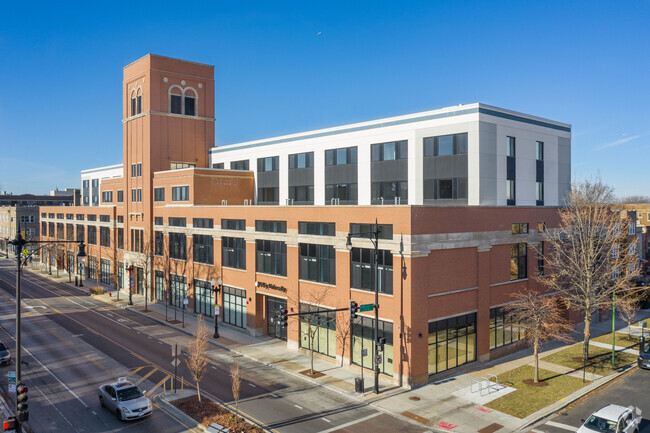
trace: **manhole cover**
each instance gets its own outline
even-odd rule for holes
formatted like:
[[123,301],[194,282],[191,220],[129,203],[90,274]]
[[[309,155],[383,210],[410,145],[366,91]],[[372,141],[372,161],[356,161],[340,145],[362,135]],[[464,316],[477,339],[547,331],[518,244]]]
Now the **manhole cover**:
[[415,401],[419,401],[420,399],[421,398],[416,396],[413,396],[409,397],[409,400]]

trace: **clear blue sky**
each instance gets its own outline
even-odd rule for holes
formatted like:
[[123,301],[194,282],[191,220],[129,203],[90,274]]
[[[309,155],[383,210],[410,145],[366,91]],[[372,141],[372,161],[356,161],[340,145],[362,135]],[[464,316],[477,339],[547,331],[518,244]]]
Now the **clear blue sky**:
[[433,109],[464,103],[481,102],[573,124],[572,158],[573,178],[584,178],[598,173],[621,196],[636,194],[650,195],[646,171],[650,144],[650,0],[610,1],[525,1],[308,1],[102,2],[2,2],[0,36],[0,191],[46,193],[52,188],[80,187],[80,170],[122,162],[121,89],[122,67],[150,52],[215,65],[216,90],[216,141],[219,145]]

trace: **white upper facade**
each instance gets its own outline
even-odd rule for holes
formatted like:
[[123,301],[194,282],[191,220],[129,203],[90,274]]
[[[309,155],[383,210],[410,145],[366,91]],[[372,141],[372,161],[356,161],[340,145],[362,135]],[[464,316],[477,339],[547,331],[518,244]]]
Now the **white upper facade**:
[[102,179],[118,178],[123,176],[123,164],[118,164],[114,165],[84,170],[81,171],[81,206],[99,206],[100,202],[100,187]]
[[[501,206],[505,205],[530,206],[556,206],[561,204],[564,194],[570,189],[571,171],[571,125],[482,104],[475,103],[436,110],[284,136],[217,147],[210,149],[212,167],[230,169],[230,162],[246,160],[251,171],[256,172],[256,202],[261,202],[261,188],[273,184],[261,185],[267,178],[258,174],[258,158],[277,157],[277,205],[291,204],[297,193],[293,186],[305,176],[290,175],[290,155],[313,151],[313,196],[311,202],[315,205],[337,204],[331,197],[332,171],[326,170],[326,150],[356,147],[356,200],[352,204],[365,205],[378,204]],[[373,150],[373,144],[403,142],[400,166],[376,159],[384,147]],[[514,143],[515,152],[508,169],[508,143]],[[443,143],[453,142],[453,154],[446,153]],[[430,153],[435,140],[435,154]],[[402,194],[401,201],[393,196]]]

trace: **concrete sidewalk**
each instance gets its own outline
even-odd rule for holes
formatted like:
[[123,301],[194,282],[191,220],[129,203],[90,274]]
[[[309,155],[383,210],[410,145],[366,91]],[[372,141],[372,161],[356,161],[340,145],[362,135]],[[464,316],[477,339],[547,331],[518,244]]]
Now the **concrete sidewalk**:
[[[287,349],[285,341],[267,337],[252,337],[244,331],[219,323],[220,338],[209,340],[213,345],[239,354],[337,392],[346,394],[372,405],[378,409],[435,431],[476,432],[481,433],[527,431],[526,427],[538,420],[560,409],[576,399],[620,375],[622,371],[602,377],[595,375],[588,378],[591,382],[575,393],[523,419],[518,418],[481,406],[487,402],[509,392],[505,387],[499,390],[492,388],[487,399],[473,391],[479,378],[492,374],[498,375],[521,366],[533,364],[532,349],[527,349],[487,363],[476,363],[469,365],[463,371],[412,390],[401,387],[381,376],[379,395],[373,393],[373,372],[364,370],[366,392],[364,396],[354,393],[354,381],[361,373],[357,366],[341,365],[328,358],[314,357],[314,369],[324,375],[315,379],[303,374],[310,369],[310,354]],[[117,292],[113,290],[101,295],[92,295],[96,298],[146,317],[190,335],[196,331],[197,319],[193,314],[184,314],[178,309],[174,320],[174,309],[157,303],[148,303],[148,312],[144,312],[144,296],[133,295],[133,306],[128,306],[128,292],[121,291],[117,300]],[[34,266],[30,266],[31,270],[87,293],[96,282],[86,282],[84,288],[79,288],[68,282],[67,274],[57,278],[42,272]],[[611,321],[592,323],[592,338],[611,332]],[[541,358],[565,348],[565,344],[554,342],[544,346]],[[620,333],[626,329],[624,323],[617,321],[617,329]],[[649,310],[639,312],[641,318],[650,316]],[[555,366],[554,371],[564,372],[565,367]],[[206,319],[207,327],[213,327],[213,320]]]

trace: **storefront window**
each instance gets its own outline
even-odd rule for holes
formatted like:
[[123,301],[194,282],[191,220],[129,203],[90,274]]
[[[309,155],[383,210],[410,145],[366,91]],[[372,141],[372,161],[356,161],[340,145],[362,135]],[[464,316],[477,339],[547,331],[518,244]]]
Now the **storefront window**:
[[223,322],[242,328],[246,328],[246,294],[244,290],[237,289],[232,287],[224,286],[223,289]]
[[524,337],[524,332],[523,328],[520,328],[518,322],[514,322],[512,319],[512,315],[510,315],[501,307],[500,307],[490,309],[490,350],[519,341]]
[[197,314],[201,314],[208,317],[213,317],[214,307],[213,309],[214,297],[214,293],[209,281],[198,280],[194,279],[195,311]]
[[476,313],[451,318],[429,323],[428,348],[428,356],[429,374],[435,374],[476,360]]
[[165,297],[165,286],[164,275],[163,271],[155,271],[155,297],[157,301],[164,301]]
[[[317,313],[300,316],[300,347],[309,350],[312,343],[314,352],[323,354],[332,357],[336,357],[336,312],[332,311],[333,312]],[[300,312],[318,311],[324,308],[307,304],[300,303]]]
[[[363,317],[358,317],[353,321],[352,332],[352,363],[356,365],[361,365],[365,368],[370,369],[374,369],[374,340],[373,336],[374,328],[374,319]],[[391,376],[393,375],[393,336],[392,323],[379,320],[379,337],[386,338],[381,364],[379,366],[381,372]],[[362,357],[363,348],[367,350],[367,356]]]
[[170,278],[170,290],[171,294],[170,299],[170,304],[175,306],[179,308],[185,308],[185,305],[183,304],[183,300],[186,296],[187,292],[187,288],[186,277],[178,275],[172,274]]

